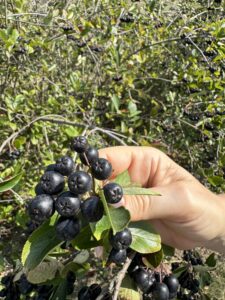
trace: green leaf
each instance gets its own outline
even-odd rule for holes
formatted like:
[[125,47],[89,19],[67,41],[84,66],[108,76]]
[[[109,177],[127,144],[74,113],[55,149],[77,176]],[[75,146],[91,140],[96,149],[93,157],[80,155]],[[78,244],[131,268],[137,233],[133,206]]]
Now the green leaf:
[[222,176],[211,176],[207,178],[208,182],[215,187],[219,186],[224,183],[225,180],[224,179]]
[[89,258],[89,252],[86,250],[81,250],[80,253],[79,252],[73,260],[73,262],[77,263],[78,264],[82,264],[86,262]]
[[124,278],[119,291],[119,299],[128,300],[141,300],[142,298],[139,292],[138,292],[136,287],[134,283],[129,276],[125,276],[125,278]]
[[112,229],[114,234],[119,231],[123,230],[129,223],[130,219],[130,215],[129,211],[122,207],[118,208],[108,207],[108,205],[105,198],[103,190],[100,190],[99,193],[100,198],[103,203],[104,209],[108,219],[110,226]]
[[113,181],[116,183],[120,184],[123,187],[130,186],[131,184],[131,180],[128,170],[125,171],[117,176]]
[[180,275],[188,270],[188,265],[184,265],[186,266],[182,266],[174,270],[173,273],[176,277],[179,277]]
[[75,248],[80,249],[90,249],[99,246],[100,243],[93,237],[92,231],[89,225],[83,227],[80,232],[71,243]]
[[144,188],[132,186],[130,187],[124,187],[123,190],[124,195],[147,195],[160,196],[160,194],[156,192],[150,191],[152,190],[148,188]]
[[111,228],[110,223],[108,217],[104,215],[98,222],[90,224],[90,226],[92,230],[92,232],[94,236],[98,241],[102,239],[102,235],[104,231],[109,230]]
[[61,270],[60,275],[64,278],[65,278],[68,272],[71,271],[75,273],[76,274],[76,278],[82,278],[90,269],[90,265],[88,264],[83,264],[81,265],[74,262],[69,262],[69,263],[65,265],[65,267]]
[[162,249],[165,256],[170,256],[168,257],[174,256],[175,252],[175,249],[173,247],[163,244],[162,245]]
[[150,267],[157,268],[159,266],[163,259],[163,251],[162,249],[154,253],[149,254],[143,257],[143,261],[145,265],[147,265],[150,269]]
[[11,178],[4,181],[0,182],[0,193],[1,193],[13,188],[20,180],[23,174],[21,173],[18,174]]
[[41,263],[48,253],[61,243],[61,242],[56,236],[56,234],[54,224],[56,220],[56,213],[52,218],[44,223],[36,230],[30,235],[23,248],[21,259],[22,262],[26,270],[31,270],[33,269]]
[[49,300],[65,300],[67,297],[67,289],[68,283],[66,279],[64,280],[62,280],[60,284],[56,287],[51,296]]
[[211,253],[213,254],[210,254],[206,260],[206,262],[205,262],[207,266],[211,267],[215,267],[217,263],[215,255],[215,253]]
[[114,94],[111,98],[112,102],[113,105],[117,113],[119,112],[119,107],[120,101],[117,95]]
[[153,253],[159,251],[161,248],[161,239],[160,237],[155,231],[150,223],[146,221],[140,221],[138,222],[134,222],[130,223],[129,228],[131,230],[132,236],[132,243],[130,247],[131,248],[136,251],[143,254]]
[[57,260],[53,259],[49,261],[47,261],[41,262],[38,266],[26,273],[27,277],[27,278],[30,282],[34,284],[38,284],[46,282],[46,281],[54,279],[56,274],[60,267],[62,267]]

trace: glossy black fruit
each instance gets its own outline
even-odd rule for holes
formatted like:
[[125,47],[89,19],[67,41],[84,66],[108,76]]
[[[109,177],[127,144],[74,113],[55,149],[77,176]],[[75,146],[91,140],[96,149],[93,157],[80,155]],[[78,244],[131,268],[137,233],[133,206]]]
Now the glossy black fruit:
[[112,172],[112,167],[111,163],[107,160],[103,158],[99,158],[91,164],[91,170],[92,174],[96,179],[100,180],[104,180],[110,177],[110,176]]
[[54,211],[54,202],[53,198],[50,195],[44,194],[37,196],[30,201],[28,205],[28,212],[33,222],[34,221],[41,222],[49,218],[53,215]]
[[152,278],[150,273],[146,270],[142,268],[140,268],[134,272],[133,277],[133,278],[135,282],[139,288],[143,293],[149,293],[149,292],[152,287],[154,283],[154,282],[153,278]]
[[130,246],[132,242],[132,238],[131,231],[127,228],[125,228],[125,229],[119,232],[118,232],[114,235],[113,236],[111,232],[110,239],[110,243],[112,246],[114,248],[118,250],[122,249],[126,249]]
[[72,173],[72,172],[74,168],[74,163],[72,158],[68,156],[64,156],[60,158],[56,161],[55,167],[55,171],[56,171],[63,175],[67,176]]
[[176,276],[172,274],[170,275],[166,275],[163,280],[163,284],[164,283],[166,284],[168,288],[170,293],[176,293],[178,290],[179,286],[179,282]]
[[35,187],[35,191],[36,195],[46,194],[45,193],[45,192],[42,188],[40,183],[38,183]]
[[83,217],[89,222],[96,222],[98,221],[103,217],[104,209],[103,205],[99,197],[95,196],[91,196],[84,201],[81,206],[81,209]]
[[79,234],[80,230],[80,223],[78,219],[71,217],[70,218],[60,217],[56,225],[56,233],[59,239],[64,241],[68,241],[73,239]]
[[86,137],[82,136],[77,136],[79,137],[75,137],[72,141],[71,146],[72,150],[73,150],[79,153],[83,153],[86,149],[87,151],[88,145],[89,147]]
[[98,159],[99,154],[97,149],[93,147],[90,146],[85,152],[80,154],[80,159],[82,163],[86,165],[90,165],[95,161]]
[[91,300],[94,300],[101,294],[102,290],[101,286],[98,284],[93,284],[89,287],[89,291],[91,298]]
[[154,300],[169,300],[169,290],[166,284],[158,282],[156,283],[155,283],[152,289],[152,296]]
[[45,172],[48,171],[55,171],[55,164],[51,164],[47,166]]
[[46,193],[52,195],[62,192],[62,191],[64,188],[64,178],[60,173],[53,171],[47,171],[41,178],[40,185],[41,183],[41,187],[45,192]]
[[58,213],[62,216],[67,217],[77,216],[80,210],[81,201],[80,201],[79,197],[75,195],[70,192],[63,192],[63,193],[59,195],[55,202],[55,208]]
[[81,288],[78,293],[78,300],[91,300],[91,296],[89,291],[89,287],[87,286],[85,286]]
[[32,291],[34,286],[29,282],[24,274],[20,277],[20,278],[18,286],[19,290],[20,293],[24,295],[28,294]]
[[71,192],[75,194],[83,194],[91,190],[92,186],[92,180],[91,176],[87,173],[83,171],[76,171],[69,176],[68,181],[68,185]]
[[121,186],[119,184],[111,182],[111,183],[106,184],[103,188],[104,194],[107,202],[113,204],[117,203],[122,199],[123,195],[123,190]]
[[109,255],[108,262],[111,263],[113,262],[114,263],[118,265],[123,264],[126,260],[127,256],[127,252],[126,249],[119,250],[112,248],[112,249]]

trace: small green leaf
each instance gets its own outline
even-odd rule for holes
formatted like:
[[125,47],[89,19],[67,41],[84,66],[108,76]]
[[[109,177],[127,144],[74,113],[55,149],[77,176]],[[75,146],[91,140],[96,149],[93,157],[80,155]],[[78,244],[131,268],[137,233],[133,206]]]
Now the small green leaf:
[[74,262],[69,262],[69,263],[65,265],[65,267],[61,270],[60,275],[64,278],[65,278],[68,272],[71,271],[75,273],[76,274],[76,278],[80,278],[84,276],[90,269],[90,265],[85,263],[81,265]]
[[113,105],[117,113],[119,112],[119,109],[120,101],[117,95],[114,94],[111,98],[112,102]]
[[0,193],[1,193],[13,188],[20,180],[23,174],[21,173],[18,174],[11,178],[4,181],[0,182]]
[[160,194],[156,192],[150,191],[152,190],[148,188],[144,188],[132,186],[130,187],[124,187],[123,190],[124,195],[145,195],[160,196]]
[[80,232],[71,243],[72,243],[73,246],[78,249],[90,249],[99,246],[99,242],[95,239],[92,233],[92,231],[89,225],[83,227]]
[[130,215],[129,211],[122,207],[118,208],[109,207],[106,201],[103,190],[100,190],[99,193],[100,198],[103,203],[104,209],[108,219],[110,226],[112,229],[114,234],[119,231],[123,230],[129,223],[130,219]]
[[21,259],[22,262],[24,266],[27,270],[31,270],[38,266],[50,251],[54,249],[55,247],[61,243],[61,242],[56,236],[56,234],[54,224],[56,220],[56,214],[51,217],[52,218],[44,223],[36,230],[30,235],[23,248]]
[[59,270],[60,266],[59,262],[58,261],[54,259],[55,260],[51,259],[53,260],[41,262],[38,266],[33,269],[26,274],[29,281],[34,284],[38,284],[46,282],[46,281],[54,279],[57,271]]
[[145,264],[146,265],[150,268],[150,267],[157,268],[159,266],[163,259],[163,251],[162,249],[154,253],[151,253],[143,257],[143,261]]
[[86,250],[81,250],[80,253],[77,254],[73,261],[74,263],[81,264],[85,263],[89,258],[89,252]]
[[183,273],[187,271],[188,267],[188,265],[184,265],[186,266],[182,266],[174,270],[173,273],[176,277],[178,277]]
[[94,236],[98,241],[101,240],[103,232],[110,229],[111,228],[110,225],[108,217],[104,215],[98,222],[90,224],[92,231]]
[[61,282],[55,289],[50,297],[50,299],[48,300],[65,300],[67,297],[67,291],[68,283],[66,279],[64,280],[61,281]]
[[153,253],[159,251],[161,248],[161,239],[160,237],[155,231],[149,222],[145,221],[141,221],[137,222],[134,222],[130,223],[129,228],[132,234],[132,243],[130,247],[131,248],[136,251],[143,254]]
[[130,186],[131,182],[131,180],[128,170],[125,171],[117,176],[113,181],[114,182],[121,185],[123,187]]
[[119,298],[125,300],[138,300],[142,299],[142,298],[139,292],[138,292],[136,287],[134,283],[129,276],[125,276],[125,278],[124,278],[119,291]]
[[205,262],[207,266],[211,267],[215,267],[217,263],[215,255],[215,253],[211,253],[206,260],[206,262]]
[[175,252],[175,249],[173,247],[163,244],[162,245],[162,249],[165,256],[170,256],[168,257],[174,256]]

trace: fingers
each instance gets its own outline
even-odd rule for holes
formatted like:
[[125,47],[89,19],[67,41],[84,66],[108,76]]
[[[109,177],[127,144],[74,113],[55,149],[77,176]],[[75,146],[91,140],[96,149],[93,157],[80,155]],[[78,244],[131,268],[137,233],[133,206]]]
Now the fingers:
[[[158,192],[162,195],[160,196],[139,195],[127,196],[125,195],[120,203],[118,203],[116,207],[123,206],[130,211],[132,221],[147,220],[163,219],[168,220],[176,220],[176,222],[185,220],[186,216],[186,211],[184,202],[182,198],[179,198],[180,193],[176,187],[172,186],[170,187],[165,187],[151,188],[152,191]],[[178,196],[177,198],[176,193]]]
[[99,150],[101,157],[108,159],[111,163],[113,167],[113,172],[112,177],[114,177],[128,169],[132,181],[140,184],[143,186],[147,186],[154,176],[157,168],[157,164],[160,155],[160,151],[150,147],[131,147],[122,146],[118,147],[112,147]]

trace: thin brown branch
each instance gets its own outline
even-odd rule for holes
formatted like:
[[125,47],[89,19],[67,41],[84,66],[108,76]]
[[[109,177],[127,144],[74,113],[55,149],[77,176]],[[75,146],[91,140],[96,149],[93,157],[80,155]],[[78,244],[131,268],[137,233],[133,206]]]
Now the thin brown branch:
[[127,258],[127,259],[121,270],[118,274],[115,281],[115,287],[113,296],[113,300],[117,300],[118,298],[120,288],[123,280],[130,265],[135,255],[135,252],[134,252],[128,257]]

